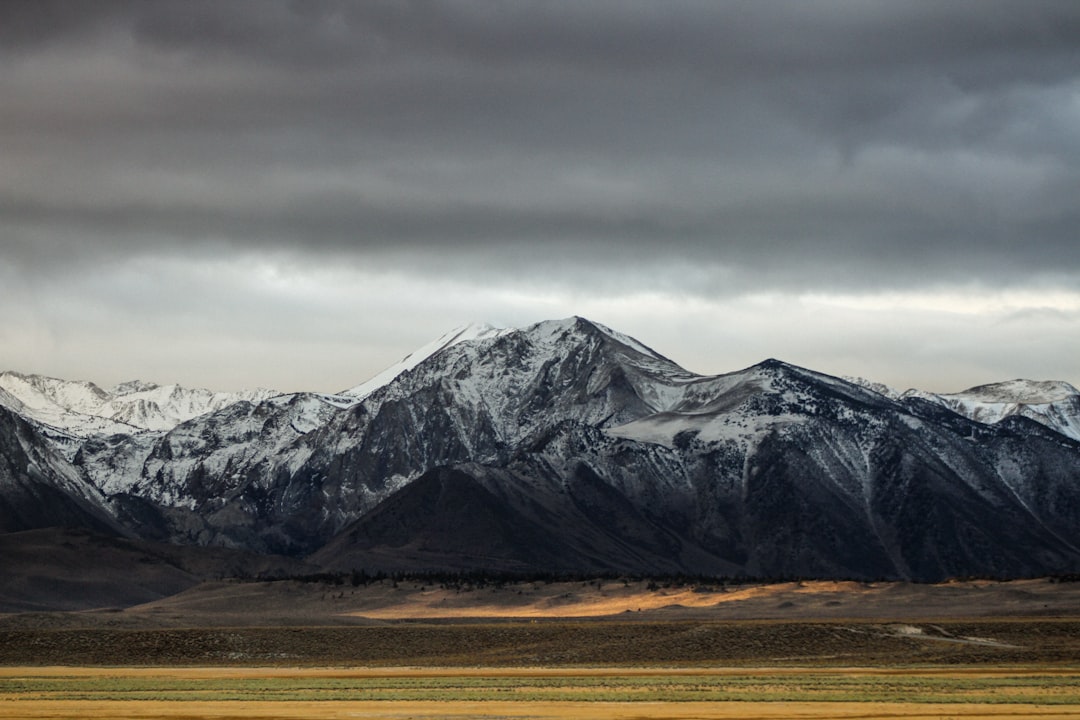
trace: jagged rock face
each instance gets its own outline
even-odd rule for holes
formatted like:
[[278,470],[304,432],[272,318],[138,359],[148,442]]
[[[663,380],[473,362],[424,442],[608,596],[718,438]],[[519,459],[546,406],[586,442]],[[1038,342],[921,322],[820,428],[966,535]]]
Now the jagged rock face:
[[823,577],[940,579],[960,575],[1011,576],[1057,572],[1076,565],[1075,483],[1070,489],[1067,479],[1080,473],[1076,447],[1039,428],[1046,445],[1030,452],[1042,458],[1041,477],[1025,474],[1026,483],[1046,499],[1041,506],[1010,484],[1016,473],[1004,478],[999,459],[1032,439],[1003,428],[989,428],[968,422],[967,427],[987,435],[973,444],[968,433],[945,434],[898,409],[844,422],[821,416],[787,420],[782,427],[767,427],[744,443],[742,438],[705,441],[684,438],[669,447],[598,437],[594,429],[568,426],[526,456],[529,469],[521,474],[568,476],[574,464],[584,464],[657,523],[686,537],[705,553],[738,566],[744,574],[769,577]]
[[107,391],[90,382],[65,380],[6,371],[0,373],[0,405],[8,407],[49,430],[54,440],[60,440],[62,449],[77,448],[77,440],[115,434],[133,434],[148,431],[166,431],[187,420],[219,410],[239,401],[257,401],[273,397],[279,393],[263,389],[228,393],[171,385],[163,386],[137,381],[123,383]]
[[[258,403],[239,401],[217,412],[178,425],[167,433],[93,439],[84,444],[74,461],[96,485],[109,492],[121,517],[145,536],[185,543],[211,544],[267,551],[298,552],[293,535],[310,535],[296,506],[285,493],[275,494],[277,477],[288,472],[289,463],[299,463],[307,450],[302,440],[344,410],[314,394],[278,396]],[[296,530],[289,531],[290,523],[298,525]]]
[[0,534],[49,527],[82,527],[108,532],[117,532],[119,527],[104,505],[104,499],[97,490],[83,481],[71,465],[53,449],[50,443],[37,433],[33,425],[4,407],[0,407]]
[[979,386],[958,393],[938,394],[912,389],[902,393],[883,385],[856,378],[854,382],[897,400],[920,400],[939,405],[970,419],[986,424],[995,424],[1012,417],[1024,417],[1032,420],[1074,440],[1080,441],[1080,391],[1068,383],[1057,381],[1040,381],[1016,380]]
[[[236,403],[163,432],[88,439],[74,458],[85,477],[109,496],[113,514],[144,537],[312,556],[332,568],[565,570],[710,573],[727,575],[938,579],[959,575],[1019,576],[1080,570],[1080,444],[1053,424],[1015,412],[984,425],[934,396],[884,392],[771,360],[727,376],[703,377],[690,373],[632,339],[578,317],[514,331],[486,331],[447,343],[387,374],[387,384],[365,383],[360,397],[300,395]],[[1060,409],[1062,384],[1039,388]],[[1014,383],[1008,386],[1010,403],[1024,390]]]
[[[267,551],[304,552],[313,550],[398,489],[433,467],[462,462],[500,464],[531,436],[568,418],[606,428],[652,413],[659,383],[692,377],[671,362],[579,318],[451,346],[346,410],[333,408],[304,434],[286,432],[279,401],[252,406],[239,403],[224,411],[180,426],[151,442],[137,437],[116,447],[102,441],[86,447],[79,460],[98,484],[112,483],[112,490],[150,500],[165,509],[178,541],[241,544]],[[116,483],[116,467],[140,465],[120,474],[128,479],[124,488]]]

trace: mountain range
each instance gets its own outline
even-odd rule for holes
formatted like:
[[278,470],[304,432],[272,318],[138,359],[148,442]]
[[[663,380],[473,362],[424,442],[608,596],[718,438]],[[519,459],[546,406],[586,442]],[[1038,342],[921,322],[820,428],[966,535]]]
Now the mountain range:
[[340,393],[225,393],[133,382],[111,388],[9,372],[0,374],[0,533],[19,533],[55,526],[75,527],[136,542],[282,556],[329,571],[371,570],[687,574],[757,577],[889,578],[931,581],[960,576],[1022,577],[1080,570],[1080,393],[1065,382],[1010,381],[950,395],[896,390],[861,379],[842,379],[771,359],[737,372],[708,377],[690,372],[635,339],[577,316],[514,330],[472,325],[446,334],[370,380]]

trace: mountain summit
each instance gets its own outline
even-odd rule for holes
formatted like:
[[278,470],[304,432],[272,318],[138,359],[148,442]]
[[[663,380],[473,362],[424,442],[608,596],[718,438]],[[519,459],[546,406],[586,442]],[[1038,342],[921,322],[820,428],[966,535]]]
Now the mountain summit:
[[[1080,570],[1080,444],[1070,432],[1080,417],[1070,385],[1021,382],[973,390],[959,396],[893,392],[772,360],[717,377],[696,375],[630,336],[575,316],[512,330],[472,325],[444,335],[372,379],[335,397],[312,393],[243,397],[157,432],[90,433],[69,450],[70,466],[44,431],[34,440],[48,451],[35,477],[87,509],[85,515],[145,539],[305,556],[325,568],[691,573],[770,577],[828,577],[938,579],[960,575],[1026,576]],[[26,448],[35,426],[19,426],[19,447]],[[8,400],[9,413],[23,417],[27,412]],[[130,394],[162,391],[132,384]],[[19,527],[48,522],[37,515]]]
[[475,323],[456,328],[418,349],[363,383],[339,394],[361,400],[376,390],[386,385],[403,373],[414,368],[433,355],[453,345],[463,342],[495,337],[510,330],[498,328],[486,323]]

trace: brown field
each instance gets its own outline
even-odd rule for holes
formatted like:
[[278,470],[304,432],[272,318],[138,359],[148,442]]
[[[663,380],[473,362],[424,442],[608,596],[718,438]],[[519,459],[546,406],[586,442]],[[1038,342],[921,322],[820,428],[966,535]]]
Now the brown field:
[[888,622],[859,620],[779,621],[726,621],[692,620],[622,622],[611,620],[543,620],[537,621],[405,622],[359,625],[216,627],[0,627],[0,665],[137,665],[156,666],[245,665],[280,666],[546,667],[551,666],[840,666],[882,667],[916,665],[975,666],[1071,665],[1080,661],[1080,619],[983,619]]
[[[556,669],[342,669],[192,668],[167,670],[139,668],[5,668],[0,671],[0,718],[174,718],[178,720],[248,718],[542,718],[701,718],[1080,718],[1080,671],[1038,668],[985,670],[925,669],[917,671],[848,668],[825,673],[804,669],[620,669],[598,668]],[[667,701],[662,694],[683,686],[755,693],[752,698],[729,701]],[[437,699],[365,699],[365,682],[404,688],[404,692],[434,693]],[[902,695],[914,686],[925,696],[914,703],[901,698],[882,701],[875,695]],[[849,692],[853,682],[860,693],[841,700],[815,699],[815,693]],[[180,699],[145,699],[146,687],[157,693],[181,692]],[[308,696],[265,699],[285,687]],[[228,696],[252,682],[260,689],[247,695]],[[465,697],[472,683],[488,697]],[[632,682],[646,682],[646,691],[634,697]],[[601,694],[622,691],[627,699],[612,701]],[[534,697],[537,691],[559,694],[554,700]],[[352,694],[348,699],[337,699],[341,693]]]
[[358,586],[288,581],[256,583],[209,582],[168,598],[128,608],[0,615],[0,718],[155,718],[185,720],[260,718],[641,718],[1080,718],[1080,584],[1034,580],[1005,583],[983,581],[924,586],[895,583],[804,583],[646,587],[646,583],[615,581],[448,586],[386,581]]
[[113,720],[120,718],[135,720],[340,720],[362,718],[397,720],[428,718],[463,720],[470,718],[553,720],[576,718],[583,720],[810,720],[830,718],[860,720],[940,720],[944,718],[1038,718],[1046,720],[1063,720],[1080,717],[1080,708],[1043,707],[1004,705],[994,706],[953,704],[849,703],[684,703],[674,707],[665,703],[520,703],[493,701],[473,702],[404,702],[386,703],[362,702],[248,702],[226,706],[215,702],[194,702],[181,706],[169,703],[120,701],[116,702],[88,702],[22,703],[0,707],[0,717],[24,720]]
[[386,580],[358,586],[288,581],[247,583],[232,581],[209,582],[164,599],[126,609],[122,615],[139,624],[197,621],[230,624],[280,624],[283,619],[344,623],[395,620],[603,617],[627,621],[691,619],[730,620],[855,618],[1042,617],[1074,616],[1080,613],[1080,582],[1055,582],[1043,579],[1002,582],[982,580],[925,585],[895,582],[857,582],[813,581],[778,583],[651,584],[645,581],[601,580],[569,582],[520,582],[500,584],[443,584],[416,580],[397,582]]

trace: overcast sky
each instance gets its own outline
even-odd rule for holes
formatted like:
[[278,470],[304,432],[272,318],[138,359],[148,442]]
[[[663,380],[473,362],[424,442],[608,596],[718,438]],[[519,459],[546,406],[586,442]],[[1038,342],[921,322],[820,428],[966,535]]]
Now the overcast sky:
[[0,11],[0,367],[110,384],[133,378],[227,389],[257,386],[332,391],[350,387],[454,326],[477,320],[512,326],[577,314],[625,331],[698,373],[728,372],[772,356],[819,370],[943,392],[1015,377],[1080,381],[1080,2],[871,0],[466,2],[102,1],[3,0]]

